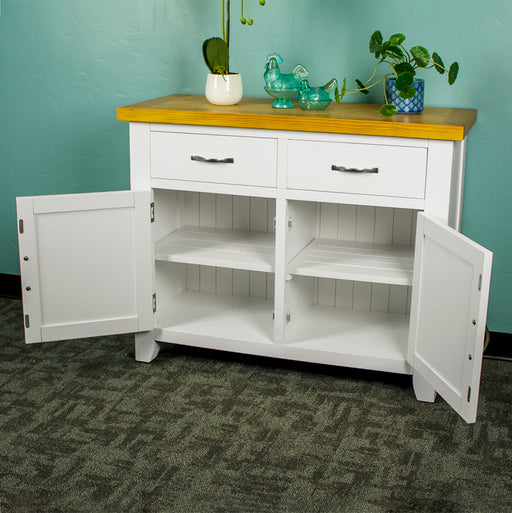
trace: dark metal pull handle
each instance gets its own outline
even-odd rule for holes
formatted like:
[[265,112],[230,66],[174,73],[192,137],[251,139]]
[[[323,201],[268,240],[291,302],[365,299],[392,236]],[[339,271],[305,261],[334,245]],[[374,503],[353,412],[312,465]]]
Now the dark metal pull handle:
[[342,172],[357,173],[366,173],[377,174],[379,171],[377,167],[371,168],[365,168],[361,169],[355,168],[349,168],[342,166],[331,165],[331,170],[336,171]]
[[211,163],[215,164],[220,163],[230,164],[234,163],[234,158],[219,158],[221,159],[213,158],[207,158],[200,156],[196,155],[192,155],[191,158],[192,161],[202,162],[207,163]]

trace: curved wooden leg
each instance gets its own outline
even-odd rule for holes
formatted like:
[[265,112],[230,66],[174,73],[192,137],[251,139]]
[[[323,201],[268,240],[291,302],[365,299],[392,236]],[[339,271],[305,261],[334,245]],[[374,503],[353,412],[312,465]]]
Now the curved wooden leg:
[[428,402],[432,403],[435,401],[437,393],[427,382],[421,375],[414,371],[413,374],[413,387],[417,400],[424,402]]
[[154,336],[152,331],[147,331],[149,332],[144,332],[135,334],[135,359],[140,362],[144,362],[148,363],[152,361],[158,355],[160,348],[160,344],[154,340]]

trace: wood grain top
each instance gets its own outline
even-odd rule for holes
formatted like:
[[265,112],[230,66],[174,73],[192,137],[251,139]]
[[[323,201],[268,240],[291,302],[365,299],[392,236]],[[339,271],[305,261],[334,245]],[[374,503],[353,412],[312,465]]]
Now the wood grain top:
[[171,95],[117,108],[117,120],[137,122],[179,124],[281,130],[352,134],[447,140],[462,140],[469,132],[476,121],[477,111],[472,109],[463,109],[426,107],[421,114],[409,115],[396,115],[388,118],[379,114],[379,104],[344,103],[338,104],[334,102],[324,111],[306,111],[299,108],[281,110],[272,108],[272,98],[244,98],[239,104],[232,106],[212,106],[203,96],[181,95]]

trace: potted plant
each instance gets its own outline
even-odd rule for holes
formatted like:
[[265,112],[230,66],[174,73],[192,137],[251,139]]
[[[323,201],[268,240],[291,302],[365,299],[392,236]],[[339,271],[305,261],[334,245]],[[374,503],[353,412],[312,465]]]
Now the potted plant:
[[[204,60],[209,72],[206,83],[205,92],[205,96],[209,102],[218,105],[232,105],[237,103],[241,100],[243,93],[242,79],[240,73],[232,73],[230,69],[230,61],[229,50],[230,42],[231,4],[230,0],[222,0],[222,37],[214,37],[207,39],[203,42],[202,49]],[[253,25],[253,19],[244,17],[244,0],[240,0],[241,4],[241,14],[240,23],[244,25]],[[259,0],[259,5],[264,6],[266,2],[265,0]]]
[[[345,94],[360,92],[364,94],[369,94],[369,89],[380,83],[384,85],[385,104],[380,109],[381,114],[389,116],[399,113],[420,113],[423,109],[424,80],[416,77],[416,69],[434,69],[441,74],[448,73],[448,82],[451,86],[456,80],[459,69],[459,64],[453,61],[448,70],[437,52],[430,54],[427,49],[421,46],[415,46],[407,50],[404,46],[405,36],[399,33],[391,36],[388,41],[384,41],[381,32],[377,30],[372,34],[369,44],[369,50],[378,60],[373,73],[364,84],[356,78],[357,89],[347,90],[345,80],[341,90],[335,92],[336,99],[339,103]],[[388,67],[389,71],[377,79],[375,77],[381,63]]]

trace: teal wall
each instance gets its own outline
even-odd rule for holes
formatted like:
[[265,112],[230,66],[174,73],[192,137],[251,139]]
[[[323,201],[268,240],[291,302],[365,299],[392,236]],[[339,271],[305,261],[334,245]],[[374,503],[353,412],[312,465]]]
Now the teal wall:
[[[0,273],[18,274],[15,196],[111,190],[129,188],[127,123],[116,121],[116,107],[172,93],[202,94],[206,71],[200,49],[203,38],[220,33],[220,0],[0,0]],[[264,96],[261,74],[267,52],[279,51],[290,67],[299,61],[308,67],[315,83],[322,83],[333,77],[366,78],[373,67],[373,58],[367,51],[368,36],[379,27],[385,35],[403,31],[409,42],[438,51],[447,63],[457,59],[462,67],[458,82],[450,88],[442,76],[429,72],[426,96],[426,105],[478,108],[478,120],[468,139],[463,232],[495,252],[488,324],[492,331],[512,332],[512,240],[510,224],[512,217],[512,145],[509,141],[512,100],[506,89],[511,82],[512,4],[509,0],[268,0],[264,9],[254,0],[245,0],[247,13],[256,19],[252,28],[234,24],[232,35],[232,67],[243,74],[246,96]],[[365,101],[364,96],[351,96],[348,101]],[[383,101],[379,91],[369,100]]]

